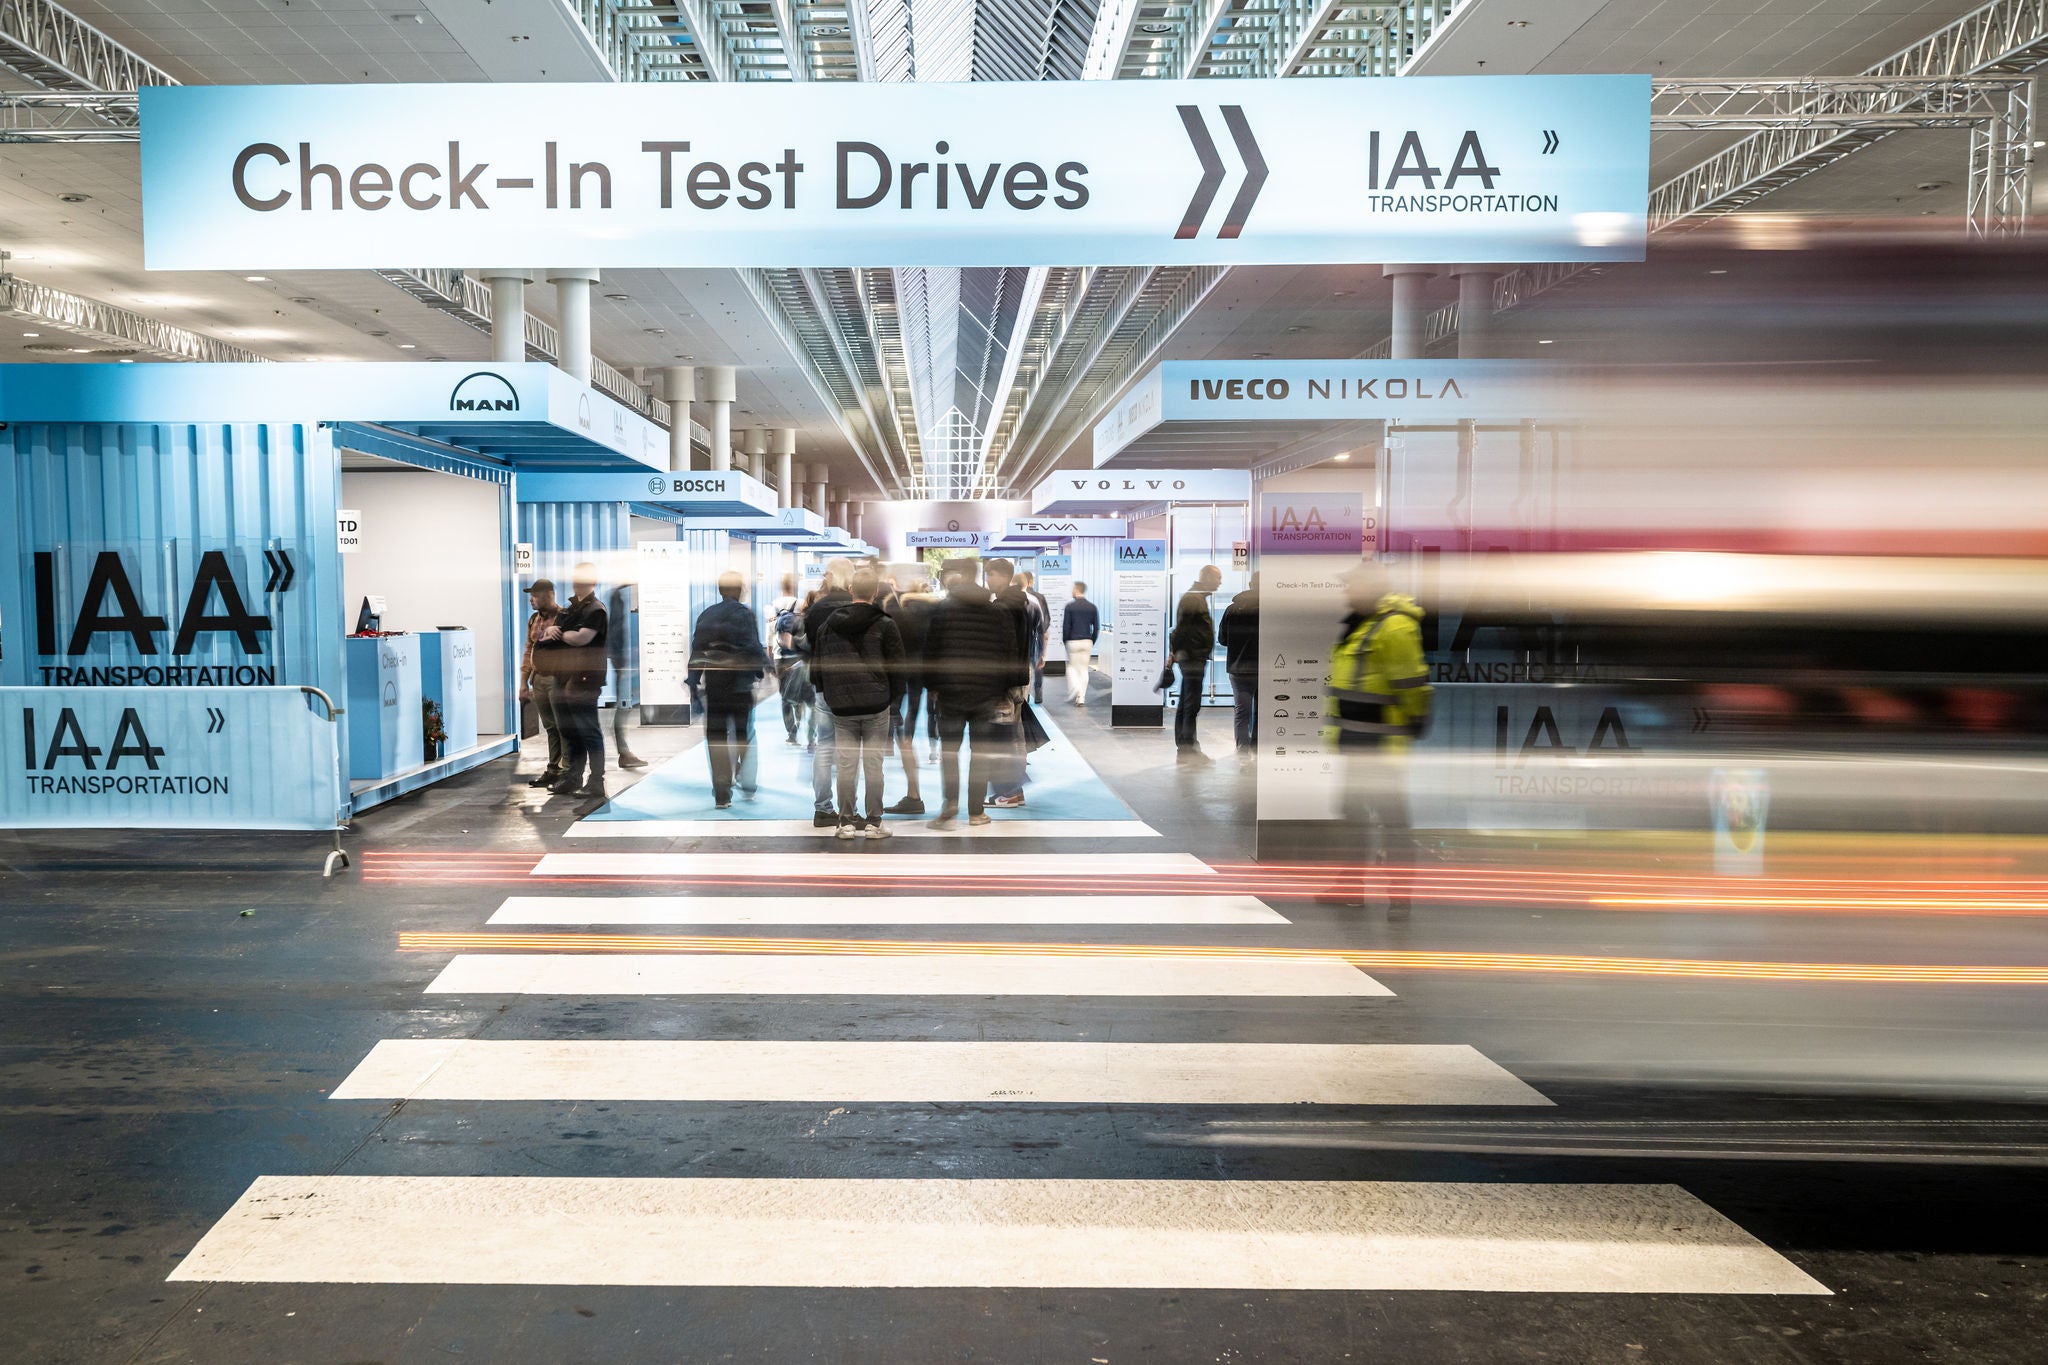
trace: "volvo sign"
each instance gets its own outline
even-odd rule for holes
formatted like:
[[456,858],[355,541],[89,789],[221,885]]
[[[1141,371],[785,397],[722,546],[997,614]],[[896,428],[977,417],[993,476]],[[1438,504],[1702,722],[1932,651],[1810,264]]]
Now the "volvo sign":
[[140,91],[146,264],[153,269],[383,268],[420,260],[571,260],[595,267],[755,267],[1592,261],[1641,259],[1647,213],[1650,78],[1627,75],[1036,83],[387,85],[366,100],[363,86],[150,86]]

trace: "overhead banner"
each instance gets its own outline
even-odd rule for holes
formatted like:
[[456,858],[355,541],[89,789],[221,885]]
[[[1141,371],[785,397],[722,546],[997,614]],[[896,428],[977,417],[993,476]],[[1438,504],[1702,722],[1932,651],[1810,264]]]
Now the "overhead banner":
[[521,503],[573,502],[630,502],[671,507],[688,512],[735,517],[757,514],[762,523],[774,523],[779,512],[777,492],[740,471],[651,473],[607,471],[567,473],[539,472],[519,474],[514,488]]
[[1211,469],[1147,469],[1128,471],[1102,470],[1063,470],[1046,477],[1032,490],[1031,505],[1034,516],[1043,517],[1098,511],[1115,511],[1163,502],[1206,503],[1246,502],[1250,499],[1251,479],[1247,470]]
[[1098,538],[1121,539],[1129,536],[1129,522],[1125,519],[1099,518],[1024,518],[1007,520],[1004,534],[1008,537],[1069,539],[1074,538]]
[[366,100],[362,86],[149,86],[140,91],[145,262],[150,269],[378,269],[422,260],[575,262],[586,267],[757,267],[1610,261],[1642,259],[1648,205],[1650,77],[1597,75],[1371,79],[1005,83],[386,85]]

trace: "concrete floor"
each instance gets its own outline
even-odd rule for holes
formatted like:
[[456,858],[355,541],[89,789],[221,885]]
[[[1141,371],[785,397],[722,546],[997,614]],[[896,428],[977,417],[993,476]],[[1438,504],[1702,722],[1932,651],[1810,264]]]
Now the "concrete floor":
[[[360,868],[323,881],[317,840],[293,836],[43,836],[0,841],[0,1357],[27,1362],[824,1361],[2039,1361],[2048,1318],[2043,1196],[2048,1193],[2048,1017],[2039,988],[1694,980],[1372,969],[1390,997],[427,994],[452,954],[399,950],[401,932],[476,933],[511,894],[649,894],[647,883],[542,886],[525,871],[539,852],[837,852],[829,843],[771,838],[569,840],[570,805],[536,797],[497,763],[367,815],[348,838]],[[575,1284],[459,1284],[521,1246],[474,1246],[434,1282],[346,1284],[168,1280],[259,1176],[707,1180],[1329,1181],[1680,1186],[1830,1294],[1277,1289],[1314,1258],[1279,1258],[1263,1288],[1035,1287],[632,1286],[619,1281],[676,1251],[606,1249],[611,1267]],[[908,1101],[328,1099],[380,1041],[405,1039],[1464,1045],[1556,1106]],[[761,936],[1024,943],[1445,949],[1799,961],[2048,962],[2042,919],[1621,913],[1461,903],[1420,905],[1409,922],[1269,896],[1287,924],[758,927]],[[1161,839],[902,840],[863,851],[879,858],[957,852],[970,898],[977,856],[1039,854],[1086,896],[1092,856],[1186,851],[1215,864],[1250,858],[1250,778],[1233,764],[1174,765],[1166,735],[1117,732],[1062,710],[1089,760]],[[655,759],[694,743],[694,732],[646,731],[635,742]],[[764,855],[757,880],[717,894],[775,896],[782,871]],[[374,1224],[333,1242],[344,1259],[378,1236]],[[1212,753],[1227,750],[1227,714],[1206,718]],[[854,884],[829,895],[884,898],[902,889]],[[891,1245],[877,1233],[860,1254],[886,1266]],[[574,1210],[541,1227],[580,1236]],[[734,1250],[707,1237],[706,1266]],[[620,933],[715,933],[637,925]],[[796,762],[771,735],[769,762]]]

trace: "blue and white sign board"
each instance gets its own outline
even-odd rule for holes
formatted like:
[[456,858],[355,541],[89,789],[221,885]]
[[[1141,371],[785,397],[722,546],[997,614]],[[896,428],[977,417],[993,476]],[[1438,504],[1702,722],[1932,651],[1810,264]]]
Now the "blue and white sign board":
[[349,730],[349,774],[352,780],[377,781],[424,764],[422,693],[421,636],[393,635],[381,637],[351,637],[346,640]]
[[421,632],[421,685],[423,697],[440,705],[444,735],[443,754],[456,754],[475,747],[478,741],[477,668],[475,634],[464,627]]
[[1162,666],[1167,662],[1168,558],[1165,540],[1118,540],[1112,546],[1113,581],[1112,598],[1114,627],[1111,672],[1112,725],[1159,725],[1163,716],[1163,697],[1154,687]]
[[383,268],[415,260],[574,261],[590,267],[757,267],[1593,261],[1642,259],[1648,208],[1650,77],[1621,75],[1369,79],[1011,83],[391,85],[368,100],[357,86],[150,86],[140,92],[145,262],[151,270]]
[[741,471],[677,472],[600,471],[571,473],[546,472],[524,473],[517,477],[515,492],[520,503],[593,502],[632,502],[671,507],[690,512],[731,517],[755,515],[764,523],[773,523],[779,510],[777,492]]
[[1569,367],[1517,360],[1230,360],[1165,362],[1145,374],[1093,430],[1093,456],[1099,465],[1162,424],[1181,422],[1292,422],[1380,420],[1389,422],[1502,421],[1569,418],[1584,410],[1577,373]]
[[315,698],[298,687],[227,688],[0,688],[0,828],[148,828],[329,829],[337,826],[347,801],[339,774],[337,725]]
[[928,549],[946,549],[979,550],[987,544],[989,539],[984,533],[973,531],[923,530],[905,533],[904,539],[906,547],[913,550]]
[[1030,502],[1034,516],[1044,518],[1106,511],[1115,512],[1146,505],[1165,503],[1240,503],[1250,500],[1252,482],[1248,470],[1210,469],[1147,469],[1143,470],[1065,470],[1049,475],[1034,488]]
[[1037,560],[1035,587],[1046,600],[1050,615],[1050,621],[1047,633],[1046,653],[1049,662],[1059,662],[1064,658],[1063,619],[1067,604],[1071,601],[1073,578],[1073,560],[1071,554],[1041,554]]
[[783,508],[768,516],[756,513],[739,516],[686,514],[683,524],[685,530],[722,530],[746,534],[757,540],[772,540],[788,542],[795,548],[801,548],[807,543],[822,543],[830,540],[823,517],[804,508]]
[[634,411],[544,362],[480,365],[470,362],[338,362],[315,364],[0,365],[0,411],[8,422],[285,423],[362,421],[426,430],[446,425],[553,428],[607,448],[638,463],[666,466],[668,433]]

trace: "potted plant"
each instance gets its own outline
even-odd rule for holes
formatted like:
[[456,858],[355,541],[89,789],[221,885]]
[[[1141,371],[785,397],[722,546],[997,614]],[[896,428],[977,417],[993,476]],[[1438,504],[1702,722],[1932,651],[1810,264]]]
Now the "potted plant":
[[423,717],[424,762],[436,762],[442,755],[442,747],[447,738],[441,710],[437,702],[426,698],[422,703]]

